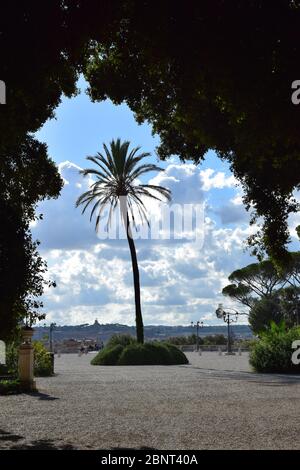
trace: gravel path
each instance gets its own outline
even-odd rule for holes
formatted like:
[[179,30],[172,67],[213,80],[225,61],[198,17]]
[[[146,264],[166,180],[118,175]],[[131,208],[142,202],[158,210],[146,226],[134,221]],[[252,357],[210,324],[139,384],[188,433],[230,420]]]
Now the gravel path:
[[300,449],[300,377],[248,373],[247,356],[219,356],[215,353],[204,353],[202,357],[194,353],[188,353],[192,365],[184,366],[111,367],[89,366],[91,354],[79,358],[75,355],[64,355],[56,360],[56,377],[36,379],[40,393],[0,397],[0,448],[87,449],[136,448],[144,447],[162,449]]

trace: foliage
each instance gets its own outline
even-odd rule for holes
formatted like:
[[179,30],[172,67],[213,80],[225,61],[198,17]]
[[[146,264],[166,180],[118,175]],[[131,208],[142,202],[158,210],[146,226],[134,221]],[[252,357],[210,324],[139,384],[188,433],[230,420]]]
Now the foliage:
[[[191,334],[193,335],[189,335],[185,336],[185,335],[179,336],[175,336],[169,337],[166,341],[168,342],[167,343],[175,345],[192,345],[196,344],[197,339],[196,334]],[[203,344],[203,338],[201,337],[199,337],[199,344]]]
[[171,364],[175,365],[178,364],[188,364],[188,360],[184,353],[174,345],[172,344],[167,343],[165,345],[169,351],[171,355]]
[[106,347],[93,358],[91,362],[92,365],[163,365],[184,364],[188,363],[186,356],[174,345],[166,343],[152,342],[142,344],[136,342],[132,342],[126,346],[119,344],[110,348]]
[[123,350],[118,363],[121,365],[163,365],[184,364],[188,363],[186,356],[175,346],[164,343],[153,342],[151,343],[145,343],[144,345],[138,344],[133,344],[128,346]]
[[20,383],[18,379],[2,379],[4,380],[0,380],[0,395],[8,395],[13,394],[20,393]]
[[43,303],[37,299],[43,294],[44,286],[53,284],[45,279],[46,264],[37,252],[39,241],[33,241],[30,231],[30,222],[39,218],[35,216],[35,210],[36,204],[46,198],[58,196],[62,185],[62,181],[53,162],[47,155],[47,147],[30,137],[25,140],[22,144],[0,155],[0,213],[1,219],[6,221],[5,228],[0,230],[0,322],[1,338],[9,340],[14,333],[19,322],[25,318],[28,324],[33,324],[36,319],[42,319],[43,315],[38,313]]
[[[41,342],[37,341],[33,341],[34,353],[34,374],[36,377],[43,376],[49,376],[53,375],[52,370],[52,366],[51,359],[50,355],[45,347]],[[19,375],[18,374],[18,355],[19,343],[14,342],[7,345],[6,352],[6,363],[9,373],[15,376]]]
[[127,346],[128,345],[136,342],[136,341],[131,335],[127,334],[113,334],[110,338],[106,344],[106,348],[110,349],[111,348],[117,345]]
[[91,365],[115,365],[117,364],[125,346],[120,344],[116,344],[116,345],[110,347],[106,347],[98,353],[97,354],[91,361]]
[[250,312],[249,317],[249,323],[253,332],[256,334],[259,334],[263,331],[268,330],[271,320],[277,324],[284,320],[284,314],[281,308],[280,303],[280,299],[275,295],[270,298],[263,298],[260,300],[255,302]]
[[253,330],[256,334],[268,328],[271,320],[278,323],[283,319],[289,327],[300,322],[300,252],[290,252],[288,262],[279,270],[271,260],[267,260],[260,262],[251,264],[243,268],[234,271],[229,277],[231,284],[223,288],[223,294],[249,308],[249,322]]
[[154,8],[152,2],[124,1],[119,5],[119,16],[110,26],[110,34],[107,41],[96,43],[85,74],[90,84],[89,93],[93,100],[103,100],[108,97],[118,104],[124,100],[135,113],[138,122],[149,121],[161,139],[157,154],[163,159],[175,154],[186,160],[192,159],[197,163],[203,159],[208,149],[214,149],[220,157],[230,163],[232,170],[245,189],[244,201],[248,209],[252,206],[253,222],[259,217],[263,218],[261,229],[256,236],[249,238],[249,244],[255,244],[256,253],[266,249],[269,255],[275,258],[284,258],[284,247],[289,237],[287,222],[289,214],[297,210],[299,206],[291,194],[300,185],[300,139],[297,125],[300,109],[291,102],[291,85],[297,75],[295,65],[298,61],[300,45],[295,43],[299,24],[300,4],[298,0],[280,0],[271,6],[268,2],[252,1],[197,0],[188,2],[163,2]]
[[12,342],[7,344],[6,349],[6,363],[9,374],[16,376],[18,375],[18,346],[19,346],[17,342]]
[[[214,334],[216,335],[211,335],[199,336],[199,345],[222,345],[227,343],[227,340],[223,334]],[[194,335],[186,336],[177,336],[168,338],[167,342],[174,345],[194,345],[197,343],[197,339],[196,334],[192,334]]]
[[37,252],[37,244],[32,241],[29,225],[35,218],[34,212],[37,203],[46,197],[57,197],[63,183],[54,164],[48,156],[46,145],[33,138],[32,133],[38,130],[47,119],[53,117],[55,108],[59,104],[62,93],[70,96],[76,92],[76,84],[83,58],[83,37],[76,37],[75,31],[71,32],[70,13],[73,12],[73,22],[76,16],[76,6],[69,1],[52,0],[42,6],[31,0],[25,3],[13,0],[4,4],[0,20],[1,78],[6,84],[7,105],[1,105],[0,122],[0,219],[5,222],[0,231],[0,324],[1,338],[8,340],[13,336],[18,322],[25,314],[32,323],[39,315],[37,310],[42,304],[33,297],[38,296],[43,289],[42,277],[45,266]]
[[213,335],[208,335],[204,337],[203,338],[203,344],[206,345],[223,345],[227,344],[227,338],[222,334],[217,334]]
[[34,374],[36,377],[43,376],[49,376],[53,375],[51,357],[49,353],[45,347],[41,342],[37,341],[33,341],[34,351]]
[[135,297],[135,310],[137,342],[144,343],[144,331],[140,295],[140,279],[135,245],[132,235],[131,225],[136,228],[136,220],[134,214],[134,207],[138,211],[141,221],[149,223],[144,202],[145,198],[160,201],[164,198],[170,200],[170,190],[158,185],[137,183],[138,179],[146,173],[163,170],[156,165],[142,162],[150,153],[139,153],[140,146],[129,151],[130,141],[111,140],[110,149],[103,143],[104,154],[98,153],[93,157],[86,157],[97,167],[84,169],[80,172],[85,176],[89,175],[97,179],[88,190],[77,199],[76,206],[83,205],[82,214],[91,204],[93,205],[90,215],[90,222],[95,214],[96,216],[95,230],[98,230],[100,221],[105,209],[109,208],[107,228],[110,224],[113,213],[119,207],[122,221],[124,225],[131,255]]
[[[30,137],[45,121],[53,116],[63,94],[69,97],[76,95],[76,79],[83,71],[90,84],[89,93],[93,100],[103,100],[109,97],[116,103],[126,102],[135,113],[138,122],[149,121],[160,138],[159,154],[162,159],[176,153],[183,159],[191,158],[197,163],[203,159],[207,149],[214,149],[222,159],[226,159],[245,190],[244,202],[249,209],[251,203],[255,215],[264,218],[261,232],[249,239],[259,254],[264,248],[275,259],[284,258],[283,248],[288,239],[287,217],[299,208],[291,193],[299,186],[300,139],[297,125],[300,108],[291,103],[291,83],[297,77],[299,50],[297,38],[300,9],[298,0],[280,0],[271,6],[267,2],[207,0],[184,2],[165,2],[155,5],[137,0],[107,2],[96,0],[55,0],[44,2],[11,0],[2,5],[0,24],[1,78],[7,84],[7,105],[1,105],[0,124],[0,174],[7,174],[11,168],[17,169],[13,178],[6,176],[0,185],[0,217],[7,222],[0,234],[0,329],[7,335],[17,323],[17,310],[13,311],[13,305],[25,291],[21,275],[26,270],[23,257],[31,251],[23,240],[31,219],[20,203],[18,208],[5,194],[11,180],[16,186],[14,201],[18,199],[28,185],[42,197],[47,189],[40,187],[41,175],[49,176],[49,189],[56,197],[59,176],[39,150],[25,173],[18,158],[25,144],[29,156],[31,143],[38,147],[38,142]],[[32,212],[36,200],[34,196],[30,202]],[[18,265],[24,266],[19,272]]]
[[[0,328],[6,336],[17,323],[17,311],[12,308],[25,291],[21,276],[26,269],[23,257],[31,252],[24,239],[31,218],[5,194],[11,182],[16,183],[15,202],[28,184],[42,198],[47,190],[40,187],[40,175],[53,176],[48,187],[54,195],[58,194],[58,174],[38,149],[26,172],[17,158],[25,144],[29,156],[31,143],[38,147],[38,142],[30,137],[45,121],[53,116],[63,94],[69,97],[76,95],[76,81],[83,70],[90,84],[89,93],[93,100],[103,100],[109,97],[116,103],[126,102],[135,113],[138,122],[149,121],[160,138],[159,154],[162,160],[175,153],[183,159],[191,158],[197,163],[202,160],[207,149],[214,149],[222,159],[226,159],[245,190],[245,205],[253,208],[253,222],[257,216],[264,218],[261,231],[248,240],[258,254],[265,249],[275,259],[283,259],[285,254],[283,248],[289,237],[287,222],[289,214],[299,209],[291,194],[299,186],[300,140],[297,124],[300,108],[291,103],[291,84],[297,75],[297,67],[300,47],[297,38],[300,11],[299,0],[280,0],[271,6],[267,2],[208,0],[184,2],[163,2],[158,5],[137,0],[107,2],[96,0],[55,0],[44,2],[11,0],[2,5],[0,24],[1,78],[7,84],[7,105],[1,105],[0,124],[0,173],[6,175],[12,167],[16,169],[13,180],[6,176],[0,185],[0,218],[8,222],[0,234]],[[34,196],[30,202],[32,212],[36,200]],[[19,272],[18,265],[25,266]]]
[[295,373],[300,373],[300,365],[294,365],[291,360],[293,352],[292,345],[293,341],[300,340],[300,328],[296,327],[286,330],[284,323],[277,325],[272,321],[270,328],[262,334],[260,340],[255,342],[250,353],[250,363],[256,371],[261,372]]

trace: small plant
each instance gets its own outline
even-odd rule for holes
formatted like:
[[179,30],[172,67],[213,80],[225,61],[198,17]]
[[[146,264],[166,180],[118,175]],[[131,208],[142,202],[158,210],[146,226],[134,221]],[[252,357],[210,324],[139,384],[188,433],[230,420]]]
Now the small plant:
[[49,353],[41,342],[37,341],[33,341],[34,351],[34,374],[36,377],[43,376],[49,376],[53,375],[51,357]]
[[18,379],[7,379],[3,380],[0,380],[0,395],[7,395],[11,394],[20,393],[20,384]]

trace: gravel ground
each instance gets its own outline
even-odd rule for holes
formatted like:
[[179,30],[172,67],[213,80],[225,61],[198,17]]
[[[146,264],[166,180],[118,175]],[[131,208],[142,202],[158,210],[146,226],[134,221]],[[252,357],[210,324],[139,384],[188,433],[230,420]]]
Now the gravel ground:
[[187,353],[192,364],[185,366],[130,366],[116,367],[90,366],[91,353],[87,356],[65,355],[56,359],[56,377],[36,379],[40,393],[0,397],[0,449],[107,449],[117,448],[192,449],[300,449],[299,417],[300,407],[300,377],[248,373],[247,356],[220,356],[216,353],[204,353],[201,357],[196,353]]

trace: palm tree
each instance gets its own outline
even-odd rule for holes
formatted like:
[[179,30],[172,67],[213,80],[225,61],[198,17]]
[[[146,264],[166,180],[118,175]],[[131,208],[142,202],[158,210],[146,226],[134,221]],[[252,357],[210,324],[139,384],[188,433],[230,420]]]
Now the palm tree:
[[161,201],[163,196],[166,200],[172,199],[170,190],[161,186],[137,183],[136,179],[147,172],[162,171],[161,167],[148,163],[139,164],[151,153],[139,153],[140,147],[136,147],[129,152],[130,141],[111,140],[110,149],[103,143],[104,154],[98,153],[95,157],[90,156],[86,158],[98,167],[81,170],[82,175],[92,175],[97,178],[88,191],[84,193],[77,199],[76,206],[83,205],[82,214],[92,203],[93,205],[90,215],[90,222],[95,214],[97,214],[95,226],[95,230],[98,230],[100,220],[105,207],[109,206],[108,224],[110,224],[112,214],[119,204],[120,208],[121,218],[125,228],[131,256],[133,275],[135,298],[136,328],[137,340],[140,344],[144,342],[144,329],[141,309],[139,272],[135,244],[132,235],[131,225],[136,226],[134,208],[137,208],[141,221],[149,223],[143,198],[149,198]]

